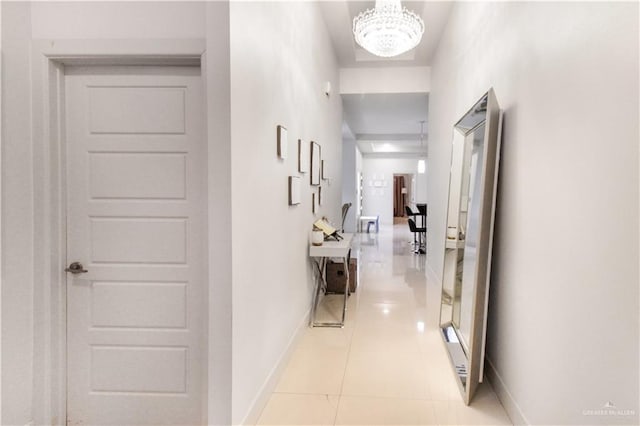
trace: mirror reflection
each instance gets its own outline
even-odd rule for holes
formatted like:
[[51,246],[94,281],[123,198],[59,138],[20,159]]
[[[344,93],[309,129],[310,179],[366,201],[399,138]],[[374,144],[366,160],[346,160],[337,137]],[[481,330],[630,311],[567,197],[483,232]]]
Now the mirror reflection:
[[[483,124],[471,132],[469,136],[471,149],[469,160],[464,163],[461,212],[460,226],[464,226],[460,232],[461,237],[465,242],[465,248],[460,250],[464,253],[461,275],[462,281],[460,292],[460,306],[457,311],[459,316],[457,324],[460,331],[463,344],[467,349],[471,334],[471,323],[472,305],[476,275],[475,266],[478,260],[477,256],[479,215],[480,185],[485,125]],[[463,275],[462,271],[467,271]]]
[[478,383],[482,381],[482,365],[484,354],[485,304],[488,286],[487,282],[494,204],[493,193],[497,167],[497,150],[500,113],[493,91],[489,91],[455,124],[452,144],[450,178],[442,288],[441,319],[442,336],[448,350],[452,364],[459,379],[459,384],[465,401],[468,405]]

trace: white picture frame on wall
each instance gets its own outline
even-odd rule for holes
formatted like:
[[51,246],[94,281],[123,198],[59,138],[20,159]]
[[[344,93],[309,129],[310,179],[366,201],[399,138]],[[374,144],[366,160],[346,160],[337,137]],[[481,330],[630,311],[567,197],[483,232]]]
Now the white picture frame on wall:
[[288,136],[286,127],[281,125],[277,125],[277,154],[280,159],[287,159],[288,143],[288,139],[287,141]]
[[307,144],[301,139],[298,139],[298,171],[301,173],[309,173],[309,164],[310,158],[308,150],[309,148]]
[[288,200],[290,206],[297,205],[301,203],[301,178],[297,176],[288,176]]
[[321,171],[321,176],[322,180],[326,180],[330,179],[330,176],[328,170],[327,162],[326,160],[322,160]]
[[314,186],[320,185],[321,175],[321,147],[318,143],[311,141],[310,146],[310,162],[311,160],[310,169],[310,184]]

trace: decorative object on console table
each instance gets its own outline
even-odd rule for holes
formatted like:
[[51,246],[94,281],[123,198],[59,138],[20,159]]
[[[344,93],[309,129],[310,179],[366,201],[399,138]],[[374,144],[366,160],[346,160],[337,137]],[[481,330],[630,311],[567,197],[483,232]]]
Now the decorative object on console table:
[[312,213],[316,214],[316,208],[315,197],[315,193],[312,193],[312,204],[311,202],[312,208]]
[[318,189],[318,205],[321,206],[322,206],[322,186],[319,186]]
[[301,178],[297,176],[288,176],[288,197],[289,205],[295,205],[300,204],[301,200]]
[[302,139],[298,139],[298,171],[301,173],[305,173],[309,172],[309,160],[310,160],[307,146]]
[[335,239],[337,242],[343,238],[338,232],[336,228],[330,223],[326,217],[323,217],[315,222],[314,221],[314,226],[320,229],[324,232],[325,236],[325,240],[331,239]]
[[311,161],[310,169],[311,167],[310,180],[310,185],[316,186],[320,184],[321,170],[321,149],[320,145],[312,141],[310,144],[311,151],[310,155]]
[[312,235],[312,245],[315,246],[322,246],[324,239],[324,235],[323,231],[315,226],[313,226]]
[[336,232],[336,229],[329,224],[327,220],[324,217],[314,222],[314,227],[319,229],[323,231],[326,236],[330,236]]
[[455,240],[458,232],[456,227],[452,226],[451,226],[447,228],[447,239],[451,240]]
[[287,130],[284,126],[278,125],[277,128],[277,154],[280,159],[286,159],[287,155],[288,146],[287,137]]

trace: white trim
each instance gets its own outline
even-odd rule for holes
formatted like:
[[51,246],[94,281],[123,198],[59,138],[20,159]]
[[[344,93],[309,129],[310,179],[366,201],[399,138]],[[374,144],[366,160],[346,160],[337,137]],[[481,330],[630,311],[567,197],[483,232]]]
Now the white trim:
[[[64,204],[63,169],[64,165],[61,161],[62,133],[61,118],[63,66],[50,61],[33,48],[31,89],[32,107],[33,216],[33,268],[34,280],[33,289],[34,349],[33,358],[34,382],[33,423],[65,424],[66,394],[65,388],[66,368],[65,354],[66,342],[66,289],[63,271],[65,247],[65,223],[63,211]],[[42,396],[40,400],[34,399],[38,395]]]
[[200,58],[204,52],[206,44],[204,39],[119,39],[97,40],[62,40],[32,39],[34,51],[50,59],[74,65],[76,59],[82,60],[85,65],[92,65],[91,59],[108,58],[112,59],[125,58],[152,59],[157,58],[165,58],[175,63],[176,59],[183,58]]
[[42,377],[35,382],[42,388],[33,391],[43,399],[34,400],[34,423],[66,425],[66,280],[63,269],[66,264],[66,240],[64,150],[64,65],[187,65],[200,64],[205,48],[205,41],[201,39],[187,40],[32,40],[32,102],[34,217],[34,324],[40,324],[40,329],[34,329],[34,342],[42,341],[42,350],[38,358],[38,348],[34,348],[34,367],[38,362],[42,367]]
[[510,419],[514,425],[528,425],[530,424],[524,415],[522,411],[498,372],[489,358],[485,356],[485,377],[487,378]]
[[229,2],[206,2],[206,52],[203,56],[203,64],[207,104],[206,108],[207,140],[208,230],[207,228],[209,280],[208,305],[208,358],[207,421],[202,424],[227,425],[232,424],[233,341],[233,282],[232,227],[219,225],[232,223],[233,215],[232,207],[231,92]]
[[441,289],[442,285],[442,280],[438,276],[431,266],[427,260],[426,265],[426,272],[427,280],[437,282]]
[[[2,54],[1,50],[2,42],[2,33],[0,30],[0,145],[1,147],[2,135],[2,123],[3,119],[2,110],[2,101],[1,103],[2,95]],[[2,364],[2,340],[3,342],[2,333],[2,302],[1,279],[0,280],[0,367]],[[0,150],[0,212],[2,212],[2,200],[3,196],[2,189],[2,166],[1,168],[2,161],[1,148]],[[2,387],[0,382],[0,424],[2,421]],[[0,246],[0,277],[2,277],[2,258],[3,260],[1,245]],[[0,216],[0,241],[5,241],[2,237],[2,228],[1,224],[3,221]],[[0,26],[2,22],[2,5],[0,2]],[[0,368],[0,374],[1,372],[1,367]]]
[[301,320],[281,355],[253,400],[245,417],[242,421],[240,425],[256,425],[271,395],[274,391],[300,340],[307,328],[310,311],[308,311]]

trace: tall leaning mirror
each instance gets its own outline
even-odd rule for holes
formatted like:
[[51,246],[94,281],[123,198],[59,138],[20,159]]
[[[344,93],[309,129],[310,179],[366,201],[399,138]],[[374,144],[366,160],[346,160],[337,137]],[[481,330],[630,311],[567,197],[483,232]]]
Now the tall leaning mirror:
[[464,401],[468,405],[471,401],[479,383],[483,381],[483,372],[493,230],[502,115],[492,88],[455,124],[453,134],[446,231],[441,306],[441,332],[452,363]]

